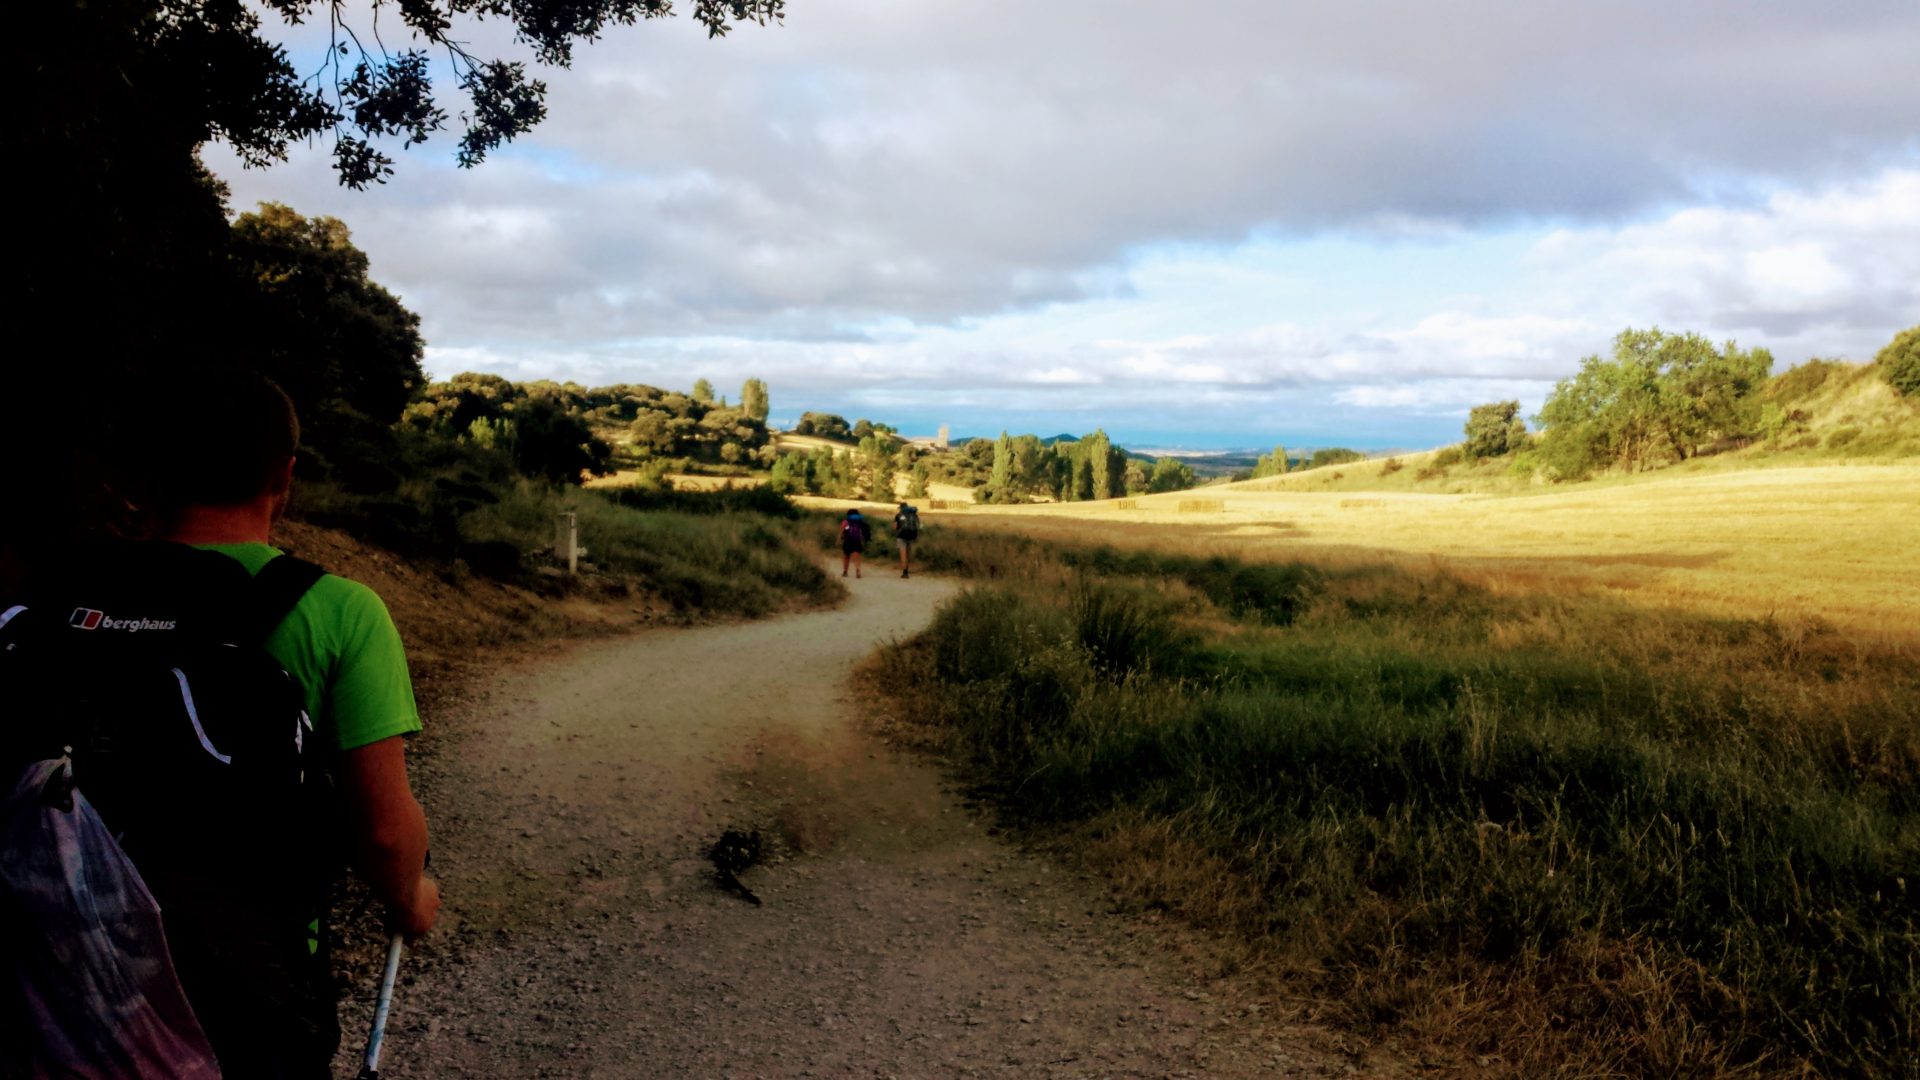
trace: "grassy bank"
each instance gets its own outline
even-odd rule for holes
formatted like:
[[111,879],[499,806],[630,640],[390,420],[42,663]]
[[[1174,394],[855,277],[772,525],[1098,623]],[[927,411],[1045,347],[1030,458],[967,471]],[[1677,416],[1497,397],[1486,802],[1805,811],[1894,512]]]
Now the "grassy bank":
[[986,579],[945,606],[926,635],[886,651],[879,675],[1016,816],[1056,834],[1062,825],[1123,890],[1243,940],[1247,957],[1279,965],[1340,1004],[1348,1024],[1400,1034],[1515,1074],[1802,1073],[1909,1076],[1920,1049],[1920,661],[1911,644],[1865,644],[1819,622],[1715,618],[1635,608],[1576,590],[1513,592],[1460,573],[1371,562],[1259,563],[1085,547],[1043,549],[1016,536],[952,528],[926,549],[927,563]]
[[513,584],[557,588],[552,554],[558,514],[574,513],[587,561],[586,585],[645,592],[677,609],[756,616],[793,605],[829,602],[841,596],[840,586],[823,572],[803,528],[800,510],[765,488],[690,492],[611,488],[562,488],[515,476],[485,455],[422,443],[398,488],[370,496],[336,483],[308,483],[297,488],[294,514],[316,524],[337,528],[414,560],[432,562]]

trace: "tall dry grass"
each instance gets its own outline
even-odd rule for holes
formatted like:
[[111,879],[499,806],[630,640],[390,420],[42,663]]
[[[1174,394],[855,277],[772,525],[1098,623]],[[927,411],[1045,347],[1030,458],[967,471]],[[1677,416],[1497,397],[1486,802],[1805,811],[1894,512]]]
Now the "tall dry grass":
[[1041,831],[1066,834],[1130,896],[1233,934],[1252,961],[1275,966],[1334,1002],[1345,1023],[1424,1042],[1429,1051],[1511,1075],[1799,1074],[1908,1075],[1920,1056],[1920,654],[1909,640],[1865,640],[1817,618],[1725,617],[1633,605],[1577,585],[1517,589],[1509,578],[1413,560],[1260,561],[1036,542],[1006,531],[946,528],[928,537],[926,559],[978,579],[920,637],[886,651],[877,670],[1011,813]]

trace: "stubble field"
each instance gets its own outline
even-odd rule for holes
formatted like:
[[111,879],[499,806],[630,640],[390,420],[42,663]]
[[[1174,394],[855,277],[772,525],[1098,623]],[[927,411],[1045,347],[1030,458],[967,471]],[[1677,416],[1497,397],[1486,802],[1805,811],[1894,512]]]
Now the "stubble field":
[[1436,558],[1502,589],[1587,587],[1643,604],[1728,615],[1818,617],[1868,636],[1920,637],[1920,464],[1814,466],[1666,477],[1517,496],[1269,490],[1270,482],[1258,481],[1118,501],[967,508],[953,516],[973,522],[1005,516],[1008,526],[1037,538],[1258,559],[1380,558],[1426,562]]

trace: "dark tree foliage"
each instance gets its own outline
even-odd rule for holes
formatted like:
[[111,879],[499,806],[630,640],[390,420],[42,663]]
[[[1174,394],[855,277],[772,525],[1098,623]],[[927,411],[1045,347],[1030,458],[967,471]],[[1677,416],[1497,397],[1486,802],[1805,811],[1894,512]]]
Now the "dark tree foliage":
[[444,382],[429,385],[418,400],[406,409],[405,417],[408,424],[418,429],[453,438],[468,434],[476,421],[496,419],[505,416],[510,407],[525,395],[520,387],[499,375],[467,372],[459,374]]
[[[544,119],[546,88],[521,61],[476,56],[462,43],[463,29],[488,20],[504,21],[540,64],[569,67],[576,45],[596,41],[607,29],[674,15],[672,0],[370,0],[371,14],[358,22],[342,0],[109,0],[105,3],[54,0],[45,6],[71,9],[98,37],[117,38],[143,62],[130,87],[193,138],[189,145],[216,139],[228,144],[251,166],[283,160],[292,142],[330,135],[340,182],[356,188],[387,179],[394,161],[376,142],[396,138],[406,147],[425,142],[447,127],[448,113],[437,103],[430,64],[444,58],[466,103],[460,110],[459,164],[470,167]],[[302,71],[282,47],[265,39],[257,7],[291,25],[325,20],[331,47],[315,68]],[[691,15],[713,37],[724,36],[735,23],[780,21],[785,0],[693,0]]]
[[527,399],[513,412],[513,432],[510,451],[516,467],[523,474],[557,484],[580,484],[585,473],[601,474],[607,471],[610,447],[594,435],[584,420],[568,411],[555,399],[535,396]]
[[803,413],[793,429],[795,434],[850,441],[854,439],[852,427],[844,417],[838,415],[810,411]]
[[234,220],[230,257],[244,302],[235,309],[232,333],[251,344],[247,364],[277,381],[293,398],[303,419],[303,442],[336,460],[354,456],[352,443],[377,442],[419,390],[424,380],[420,362],[424,349],[417,317],[386,289],[368,277],[368,257],[353,244],[345,224],[332,217],[306,218],[284,205],[269,203]]
[[[446,128],[449,113],[436,102],[429,59],[444,55],[462,95],[457,159],[469,167],[543,118],[545,89],[519,60],[475,56],[459,43],[478,23],[501,23],[542,64],[565,66],[578,45],[596,40],[609,29],[675,13],[668,0],[152,0],[38,0],[9,6],[9,28],[32,47],[32,61],[21,66],[23,98],[1,137],[12,172],[16,247],[28,253],[16,292],[14,402],[70,401],[78,388],[111,394],[140,373],[185,364],[250,364],[258,344],[239,332],[233,313],[248,303],[246,283],[231,272],[223,191],[195,159],[199,145],[224,141],[250,166],[279,161],[294,141],[330,137],[341,182],[359,188],[392,174],[386,143],[416,144]],[[75,530],[98,527],[114,502],[103,478],[106,467],[68,436],[64,410],[28,407],[0,428],[0,504],[40,508],[41,514],[8,514],[0,531],[0,589],[33,545],[62,543],[48,519]],[[264,19],[325,22],[333,44],[323,61],[304,69],[261,34]],[[778,21],[784,0],[692,0],[689,13],[715,37],[740,23]]]

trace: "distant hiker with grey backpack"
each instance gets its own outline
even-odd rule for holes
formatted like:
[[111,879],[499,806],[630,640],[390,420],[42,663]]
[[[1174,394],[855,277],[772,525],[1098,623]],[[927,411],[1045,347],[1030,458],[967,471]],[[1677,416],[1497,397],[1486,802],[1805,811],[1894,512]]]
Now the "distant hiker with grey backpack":
[[403,648],[386,608],[368,588],[281,553],[266,543],[289,493],[298,424],[287,396],[265,379],[239,376],[175,379],[140,396],[142,415],[165,421],[146,434],[121,489],[131,503],[155,516],[162,541],[99,541],[38,568],[24,595],[0,601],[0,688],[10,712],[0,737],[0,1076],[326,1078],[339,1037],[328,952],[327,893],[341,861],[351,862],[406,938],[427,932],[438,913],[438,887],[423,874],[426,824],[406,778],[403,737],[420,729]]
[[892,529],[899,555],[901,575],[902,579],[910,577],[911,551],[920,534],[920,522],[917,508],[906,502],[901,502],[892,524]]

